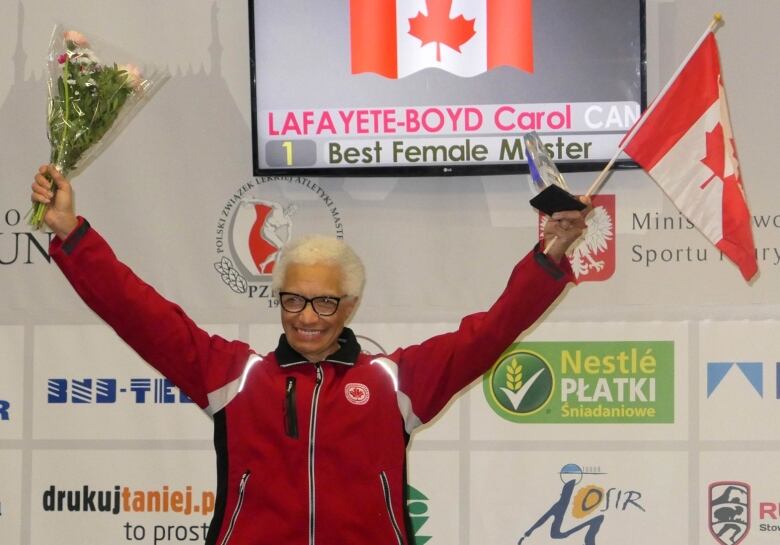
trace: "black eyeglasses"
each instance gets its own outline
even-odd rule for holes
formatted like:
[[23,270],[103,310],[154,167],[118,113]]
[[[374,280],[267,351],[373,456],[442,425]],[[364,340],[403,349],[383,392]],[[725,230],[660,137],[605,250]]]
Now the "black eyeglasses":
[[320,296],[308,298],[301,295],[289,292],[279,292],[278,296],[281,306],[285,311],[293,313],[300,313],[305,309],[306,305],[310,303],[315,313],[323,318],[335,314],[338,309],[340,301],[345,297],[325,296]]

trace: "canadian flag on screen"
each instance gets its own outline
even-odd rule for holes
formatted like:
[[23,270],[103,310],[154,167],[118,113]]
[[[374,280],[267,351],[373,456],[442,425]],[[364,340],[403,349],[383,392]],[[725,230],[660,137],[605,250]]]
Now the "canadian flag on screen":
[[351,65],[353,74],[372,72],[389,78],[398,79],[427,68],[439,68],[459,76],[470,77],[505,64],[533,73],[532,0],[350,0]]
[[675,78],[649,111],[637,124],[643,123],[632,136],[630,131],[626,138],[631,138],[624,149],[660,186],[683,214],[722,252],[737,265],[745,280],[750,280],[758,270],[751,226],[751,217],[744,193],[721,73],[717,43],[711,30]]

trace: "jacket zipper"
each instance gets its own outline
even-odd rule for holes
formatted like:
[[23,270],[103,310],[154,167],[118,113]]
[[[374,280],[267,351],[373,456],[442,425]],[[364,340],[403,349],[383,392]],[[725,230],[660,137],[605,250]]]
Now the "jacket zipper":
[[287,377],[284,411],[284,422],[286,435],[296,440],[299,436],[298,432],[297,413],[295,395],[296,381],[295,377]]
[[323,372],[322,368],[319,364],[315,364],[316,370],[316,380],[312,398],[309,432],[309,451],[308,455],[309,463],[308,471],[309,475],[309,545],[314,545],[315,533],[315,478],[314,469],[315,437],[317,410],[319,394],[323,378]]
[[385,472],[383,470],[380,474],[380,479],[382,486],[386,509],[389,517],[399,545],[404,545],[404,544],[400,528],[398,525],[392,506],[391,496],[389,483]]
[[246,470],[242,476],[239,485],[238,497],[236,506],[231,517],[229,525],[221,544],[222,545],[227,545],[230,539],[236,523],[237,519],[242,507],[245,492],[246,484],[251,474],[251,470]]

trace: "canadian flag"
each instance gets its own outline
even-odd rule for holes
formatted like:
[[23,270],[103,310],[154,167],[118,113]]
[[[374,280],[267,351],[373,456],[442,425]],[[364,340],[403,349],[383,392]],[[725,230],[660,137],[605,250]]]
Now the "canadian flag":
[[439,68],[459,76],[470,77],[502,65],[512,66],[533,73],[532,0],[350,0],[351,69],[353,74],[372,72],[393,79],[401,78],[427,68]]
[[659,185],[683,214],[722,252],[737,265],[745,280],[750,280],[758,270],[751,226],[751,217],[744,193],[722,77],[717,44],[714,33],[710,29],[679,72],[626,137],[624,149]]

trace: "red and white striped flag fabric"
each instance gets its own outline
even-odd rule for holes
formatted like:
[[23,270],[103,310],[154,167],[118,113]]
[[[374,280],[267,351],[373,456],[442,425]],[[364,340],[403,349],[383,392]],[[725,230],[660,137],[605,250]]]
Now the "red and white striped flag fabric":
[[656,181],[682,213],[724,254],[735,263],[746,280],[753,278],[758,269],[751,225],[751,215],[746,202],[721,72],[718,48],[714,33],[709,30],[676,77],[637,123],[638,128],[629,132],[624,150]]
[[510,66],[533,73],[532,0],[350,0],[351,70],[353,74],[372,72],[393,79],[401,78],[427,68],[438,68],[462,77],[470,77],[503,65]]

